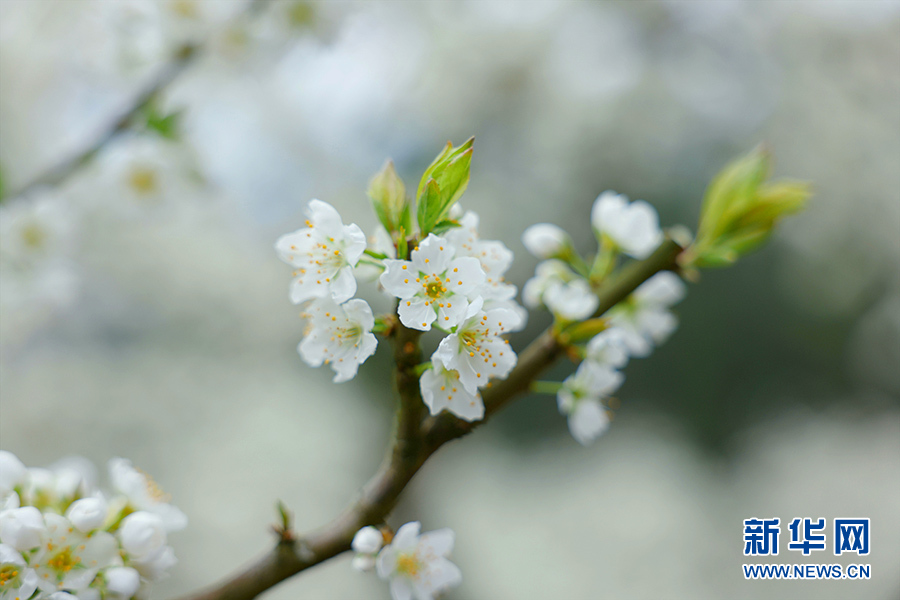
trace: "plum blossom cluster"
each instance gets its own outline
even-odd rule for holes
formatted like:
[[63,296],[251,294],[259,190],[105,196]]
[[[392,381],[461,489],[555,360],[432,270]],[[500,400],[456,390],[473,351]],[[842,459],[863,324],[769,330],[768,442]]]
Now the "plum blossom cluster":
[[108,463],[112,494],[96,489],[94,467],[83,459],[69,458],[50,468],[28,468],[12,453],[0,450],[0,597],[4,600],[123,600],[146,597],[153,583],[165,577],[177,560],[167,541],[167,534],[185,528],[188,518],[174,506],[151,478],[124,459],[116,458]]
[[360,571],[375,571],[380,579],[388,581],[392,600],[432,600],[444,591],[461,583],[462,577],[460,569],[447,558],[453,548],[455,537],[453,531],[446,528],[422,534],[420,522],[410,522],[400,527],[395,534],[368,525],[358,531],[352,541],[352,548],[355,553],[351,566]]
[[[562,229],[550,224],[536,224],[523,233],[523,242],[531,253],[544,260],[537,266],[535,276],[526,283],[523,292],[524,304],[533,308],[544,306],[562,323],[583,321],[592,317],[599,304],[596,292],[623,257],[646,259],[664,239],[656,211],[645,201],[629,202],[626,196],[607,191],[600,195],[592,206],[591,223],[600,248],[591,262],[586,261],[574,250],[570,237]],[[581,361],[576,371],[560,385],[544,385],[543,389],[557,389],[558,410],[567,417],[570,432],[579,443],[588,445],[608,428],[608,399],[625,381],[621,370],[631,357],[646,357],[672,334],[677,326],[677,318],[669,308],[684,298],[686,287],[678,275],[665,271],[656,274],[638,287],[628,298],[611,309],[597,325],[600,330],[585,345],[575,345]]]
[[[482,239],[478,231],[479,217],[475,212],[462,210],[457,200],[467,185],[471,140],[458,149],[449,145],[424,174],[417,206],[418,228],[414,227],[404,185],[389,163],[373,180],[369,192],[381,223],[370,244],[357,224],[345,225],[334,207],[317,199],[308,203],[306,227],[278,238],[275,247],[280,258],[295,268],[289,294],[293,303],[303,305],[308,327],[297,351],[310,366],[331,365],[336,383],[353,379],[360,365],[376,351],[377,341],[374,332],[383,332],[398,324],[410,330],[440,332],[443,336],[428,362],[422,366],[420,385],[423,401],[434,416],[445,410],[469,422],[483,418],[484,406],[479,392],[494,378],[505,378],[516,363],[516,355],[502,335],[522,328],[528,315],[516,301],[517,288],[503,279],[513,260],[513,253],[499,241]],[[396,314],[375,318],[367,301],[355,297],[358,279],[366,279],[373,269],[383,290],[396,299]]]

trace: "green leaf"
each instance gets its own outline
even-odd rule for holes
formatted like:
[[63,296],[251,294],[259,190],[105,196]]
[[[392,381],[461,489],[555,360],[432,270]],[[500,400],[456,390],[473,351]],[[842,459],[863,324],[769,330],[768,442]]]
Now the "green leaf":
[[435,226],[445,219],[450,209],[466,191],[470,178],[470,169],[473,153],[474,138],[471,138],[458,148],[454,148],[449,143],[426,170],[417,192],[417,216],[420,229],[423,236],[434,230]]
[[683,264],[686,268],[724,266],[734,263],[740,256],[753,250],[768,239],[777,223],[784,217],[799,212],[804,208],[811,193],[809,184],[798,181],[767,182],[771,167],[771,156],[761,148],[757,148],[746,156],[729,164],[713,179],[705,195],[698,234],[693,244],[685,251]]
[[389,160],[375,176],[370,180],[367,193],[371,200],[375,211],[380,221],[387,231],[394,233],[406,222],[408,227],[409,213],[409,207],[406,197],[405,185],[394,169],[393,163]]
[[437,235],[440,235],[451,229],[457,228],[461,226],[459,222],[452,220],[448,219],[444,219],[435,225],[431,231]]
[[181,118],[181,111],[176,111],[169,113],[161,113],[156,102],[151,102],[144,108],[145,125],[148,130],[155,132],[164,138],[172,140],[177,140],[180,132]]

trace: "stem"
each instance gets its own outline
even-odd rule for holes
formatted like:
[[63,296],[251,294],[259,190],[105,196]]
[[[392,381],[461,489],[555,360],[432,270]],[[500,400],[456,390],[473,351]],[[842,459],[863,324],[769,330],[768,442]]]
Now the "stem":
[[562,383],[554,381],[532,381],[530,388],[531,391],[537,393],[555,395],[562,387]]
[[[181,600],[248,600],[295,574],[348,550],[353,537],[362,526],[380,523],[393,508],[401,492],[430,456],[445,443],[469,433],[479,423],[468,423],[445,413],[437,417],[428,417],[420,426],[418,420],[424,411],[415,370],[422,358],[418,342],[421,333],[399,325],[394,338],[394,353],[397,364],[396,380],[401,399],[395,443],[378,472],[366,485],[359,500],[327,526],[295,542],[282,541],[267,555],[242,573],[203,592],[186,596]],[[562,353],[563,349],[549,328],[541,334],[520,354],[517,365],[506,379],[484,389],[482,396],[486,409],[485,420],[508,404],[516,396],[530,389],[532,381]],[[675,268],[677,257],[683,248],[668,239],[646,260],[630,264],[616,278],[601,289],[599,307],[594,316],[598,317],[624,299],[642,283],[659,271]]]

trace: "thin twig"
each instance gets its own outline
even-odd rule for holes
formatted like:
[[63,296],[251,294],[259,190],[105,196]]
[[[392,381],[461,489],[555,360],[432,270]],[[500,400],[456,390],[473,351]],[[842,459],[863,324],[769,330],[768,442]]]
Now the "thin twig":
[[[58,185],[81,167],[86,164],[115,137],[132,126],[137,116],[191,66],[202,53],[205,44],[201,43],[184,44],[174,53],[173,57],[128,104],[117,117],[111,120],[86,147],[56,164],[5,196],[15,197],[27,194],[40,187]],[[267,4],[270,0],[251,0],[243,14],[251,16]]]
[[[203,591],[185,596],[180,600],[249,600],[290,577],[350,549],[353,536],[362,526],[381,523],[393,508],[401,492],[431,455],[447,442],[465,435],[483,422],[469,423],[448,415],[426,418],[417,431],[411,431],[409,424],[417,421],[413,414],[403,414],[407,408],[421,412],[421,397],[414,369],[419,360],[418,333],[400,326],[394,339],[398,389],[401,395],[396,439],[381,468],[365,487],[359,500],[327,526],[294,542],[280,543],[270,553],[242,572]],[[486,409],[485,419],[499,411],[518,395],[527,391],[531,382],[560,356],[564,347],[549,328],[534,340],[519,356],[517,365],[506,379],[485,390],[483,396]],[[601,315],[623,300],[641,284],[657,272],[676,268],[676,259],[682,248],[672,241],[666,241],[646,260],[633,263],[599,293],[600,301],[596,316]]]

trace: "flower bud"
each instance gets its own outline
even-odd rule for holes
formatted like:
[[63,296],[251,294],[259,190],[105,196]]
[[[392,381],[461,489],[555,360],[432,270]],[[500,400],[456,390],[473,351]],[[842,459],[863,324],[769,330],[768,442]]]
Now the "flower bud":
[[33,549],[41,544],[41,538],[45,528],[44,522],[41,513],[37,508],[30,506],[13,509],[0,513],[0,542],[22,552]]
[[370,181],[367,193],[372,201],[373,207],[380,221],[388,232],[397,232],[401,227],[407,236],[410,232],[411,226],[410,207],[406,197],[405,185],[396,172],[392,162],[388,161],[381,170]]
[[161,518],[144,510],[131,514],[123,520],[118,534],[123,548],[134,560],[139,561],[151,560],[165,547],[167,539],[166,533]]
[[16,487],[23,486],[27,479],[28,471],[24,464],[11,452],[0,450],[0,496],[4,496],[10,492]]
[[108,506],[106,501],[102,497],[96,496],[95,497],[83,498],[72,503],[67,511],[66,516],[78,530],[87,533],[102,526],[108,514]]
[[108,594],[113,598],[120,598],[125,599],[132,598],[137,592],[140,587],[140,575],[135,569],[128,567],[114,567],[105,571],[106,587]]
[[537,258],[546,259],[562,255],[570,245],[569,237],[567,233],[557,226],[545,223],[529,226],[524,232],[522,239],[523,243],[528,251]]
[[358,553],[369,554],[374,554],[380,550],[384,542],[382,533],[376,528],[371,526],[367,526],[359,530],[354,537],[352,541],[352,550]]

